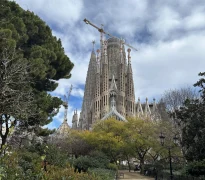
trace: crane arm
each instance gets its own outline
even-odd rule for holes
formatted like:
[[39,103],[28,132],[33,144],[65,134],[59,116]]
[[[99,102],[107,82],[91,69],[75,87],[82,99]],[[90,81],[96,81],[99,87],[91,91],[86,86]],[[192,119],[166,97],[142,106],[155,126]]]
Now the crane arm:
[[[98,31],[107,35],[113,38],[116,38],[120,40],[120,38],[114,36],[109,33],[104,31],[103,28],[100,28],[95,25],[85,18],[83,21],[87,24],[91,25],[92,26],[97,29],[98,29]],[[130,45],[124,42],[122,43],[129,47],[137,51],[139,51],[137,49]]]
[[130,45],[126,43],[122,43],[129,47],[135,50],[136,51],[137,51],[139,50]]
[[[114,36],[109,33],[106,32],[102,29],[104,28],[100,28],[95,25],[88,20],[86,19],[84,19],[84,21],[85,23],[90,25],[97,29],[98,29],[99,32],[106,34],[111,37],[117,38],[117,37]],[[119,39],[120,38],[118,38],[118,39]]]
[[96,25],[92,24],[89,20],[86,19],[82,20],[87,24],[88,24],[96,28],[96,30],[97,28],[99,32],[105,33],[103,29],[102,28],[98,28]]

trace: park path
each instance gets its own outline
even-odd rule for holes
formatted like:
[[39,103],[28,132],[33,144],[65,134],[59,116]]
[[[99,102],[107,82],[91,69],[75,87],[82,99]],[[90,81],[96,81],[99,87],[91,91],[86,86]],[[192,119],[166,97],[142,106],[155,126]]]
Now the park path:
[[128,180],[154,180],[154,178],[152,178],[145,176],[140,175],[140,173],[138,172],[130,172],[127,170],[120,170],[119,169],[118,174],[120,173],[124,173],[124,179],[121,175],[118,179],[122,179],[126,180],[130,179]]

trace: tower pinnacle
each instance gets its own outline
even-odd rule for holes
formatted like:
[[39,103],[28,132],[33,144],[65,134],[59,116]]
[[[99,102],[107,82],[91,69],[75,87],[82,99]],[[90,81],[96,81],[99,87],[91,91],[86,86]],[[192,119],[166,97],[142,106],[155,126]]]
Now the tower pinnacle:
[[93,51],[94,53],[95,41],[95,40],[92,41],[93,47]]
[[130,48],[127,49],[128,55],[128,64],[132,63],[131,62],[131,58],[130,54],[131,50]]

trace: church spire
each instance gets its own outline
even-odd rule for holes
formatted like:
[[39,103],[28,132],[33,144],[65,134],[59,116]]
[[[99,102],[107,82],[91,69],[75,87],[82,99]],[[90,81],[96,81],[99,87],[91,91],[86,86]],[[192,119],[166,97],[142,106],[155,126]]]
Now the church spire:
[[128,117],[129,116],[134,116],[135,114],[135,102],[134,85],[133,78],[132,69],[131,62],[131,58],[130,54],[131,50],[129,47],[127,51],[128,53],[128,59],[127,76],[127,81],[126,94],[127,106],[126,104],[127,109],[126,109]]
[[107,64],[108,64],[107,51],[107,41],[104,41],[104,62],[102,63]]
[[153,111],[154,113],[157,109],[156,101],[154,97],[153,99]]
[[103,57],[102,62],[102,82],[101,93],[102,91],[101,98],[101,117],[102,117],[108,112],[109,108],[109,86],[108,88],[109,84],[109,80],[108,67],[107,50],[107,41],[104,41],[104,52],[103,50],[104,54],[100,57]]
[[94,100],[94,110],[92,123],[98,119],[100,119],[100,97],[101,99],[100,90],[101,92],[100,86],[101,88],[100,79],[101,81],[100,72],[100,51],[98,48],[97,53],[97,65],[95,77],[95,85]]
[[140,98],[138,98],[137,107],[137,112],[136,113],[137,117],[142,117],[143,116],[143,112],[140,100]]
[[131,60],[131,54],[130,56],[131,49],[129,47],[127,51],[128,53],[128,73],[132,73]]
[[[92,50],[89,64],[87,73],[85,89],[84,90],[84,97],[82,105],[82,111],[84,114],[83,113],[81,117],[85,117],[87,120],[88,121],[83,121],[82,128],[84,129],[88,128],[91,120],[92,119],[87,116],[89,116],[87,112],[91,110],[89,108],[89,110],[85,108],[90,107],[88,108],[92,107],[93,100],[92,95],[94,94],[95,88],[95,78],[97,62],[96,61],[96,55],[94,51]],[[93,44],[93,49],[94,47],[94,42]]]
[[125,113],[125,80],[126,82],[125,75],[125,64],[126,66],[125,61],[126,61],[123,53],[125,53],[123,44],[123,40],[121,38],[120,43],[120,51],[119,53],[120,59],[118,67],[118,73],[119,71],[118,79],[119,77],[118,84],[118,88],[119,90],[117,102],[117,108],[119,113],[123,116],[127,115]]
[[[100,31],[100,48],[101,56],[100,60],[101,58],[100,65],[100,71],[102,74],[102,65],[104,57],[104,36],[103,32],[104,31]],[[101,24],[101,29],[103,30],[103,24]]]
[[150,106],[149,108],[148,98],[146,98],[145,108],[144,113],[145,111],[145,116],[148,117],[150,117],[151,113]]
[[95,49],[95,41],[93,40],[92,42],[93,46],[93,50],[91,51],[95,52],[94,47]]
[[100,73],[100,54],[99,56],[100,52],[100,49],[97,49],[96,53],[97,51],[97,63],[96,63],[97,65],[96,70],[97,68],[97,73]]
[[120,42],[120,64],[124,63],[123,62],[123,51],[122,53],[123,47],[123,39],[121,39]]

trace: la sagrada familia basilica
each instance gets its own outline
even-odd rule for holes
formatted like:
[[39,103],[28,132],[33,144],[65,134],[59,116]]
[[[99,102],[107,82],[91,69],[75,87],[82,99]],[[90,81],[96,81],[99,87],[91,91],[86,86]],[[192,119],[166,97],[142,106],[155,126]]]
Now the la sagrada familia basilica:
[[[123,40],[113,37],[106,40],[103,36],[103,33],[101,32],[100,48],[95,52],[93,47],[91,55],[87,73],[83,100],[81,112],[79,118],[78,117],[77,111],[75,111],[73,116],[72,123],[72,128],[75,129],[89,130],[92,129],[92,125],[98,120],[104,120],[113,117],[117,120],[127,122],[126,117],[134,117],[149,118],[152,120],[156,120],[160,119],[160,115],[157,109],[157,105],[154,99],[152,103],[148,103],[148,99],[146,98],[145,102],[141,104],[140,99],[136,101],[131,60],[131,50],[129,47],[126,52]],[[65,120],[59,128],[59,131],[67,126]]]

